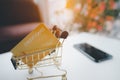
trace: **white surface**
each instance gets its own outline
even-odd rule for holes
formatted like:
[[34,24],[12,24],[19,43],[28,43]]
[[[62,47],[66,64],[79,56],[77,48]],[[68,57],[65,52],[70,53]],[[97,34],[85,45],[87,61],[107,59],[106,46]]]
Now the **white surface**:
[[[82,34],[71,36],[68,37],[64,44],[63,53],[63,69],[64,67],[67,71],[67,80],[120,80],[120,42],[119,40],[109,39],[108,38],[95,35],[83,33]],[[11,56],[11,54],[9,51],[8,53],[2,54],[0,54],[0,80],[26,80],[26,76],[28,76],[27,70],[14,70],[14,69],[10,60]],[[85,56],[78,51],[79,50],[74,49],[73,45],[79,43],[83,43],[81,42],[86,42],[93,45],[98,48],[106,52],[107,52],[113,56],[113,59],[105,61],[100,63],[96,63],[90,60]],[[52,78],[51,80],[61,80],[57,78],[57,79]],[[49,80],[47,79],[39,79],[42,80]],[[49,73],[49,70],[48,71]]]

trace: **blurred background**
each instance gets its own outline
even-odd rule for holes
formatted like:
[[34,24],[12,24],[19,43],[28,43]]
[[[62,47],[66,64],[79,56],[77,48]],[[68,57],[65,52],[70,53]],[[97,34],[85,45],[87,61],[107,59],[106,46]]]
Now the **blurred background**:
[[68,31],[70,35],[77,34],[84,32],[86,32],[99,35],[104,36],[115,39],[120,40],[120,25],[119,27],[120,21],[120,0],[0,0],[0,33],[3,33],[1,34],[0,35],[0,53],[2,53],[10,50],[17,44],[29,33],[41,22],[45,23],[50,29],[51,27],[52,29],[53,25],[57,25],[60,29]]
[[46,23],[50,25],[57,25],[62,29],[66,30],[70,32],[70,34],[74,34],[84,32],[89,32],[95,34],[101,35],[109,37],[116,39],[120,39],[120,25],[119,27],[120,21],[120,0],[58,0],[35,0],[36,3],[40,6],[42,3],[43,5],[43,11],[42,11],[44,15],[43,14]]

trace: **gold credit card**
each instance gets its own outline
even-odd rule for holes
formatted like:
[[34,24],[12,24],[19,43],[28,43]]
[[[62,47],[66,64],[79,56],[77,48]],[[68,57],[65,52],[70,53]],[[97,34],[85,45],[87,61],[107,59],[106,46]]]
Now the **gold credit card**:
[[[12,55],[18,57],[24,56],[28,56],[26,55],[32,54],[34,55],[35,52],[42,51],[46,54],[45,55],[42,53],[38,53],[41,54],[40,59],[40,60],[45,57],[45,56],[49,54],[48,50],[46,53],[47,48],[48,49],[52,49],[51,50],[55,49],[57,44],[59,44],[58,48],[61,44],[59,41],[51,32],[43,23],[40,23],[37,28],[36,28],[30,33],[21,41],[10,51],[14,54]],[[39,60],[35,60],[35,64],[37,61]],[[25,63],[26,63],[24,59],[23,61]],[[36,57],[38,56],[33,56],[35,57]],[[32,58],[28,58],[30,59]],[[32,60],[28,60],[30,61]]]

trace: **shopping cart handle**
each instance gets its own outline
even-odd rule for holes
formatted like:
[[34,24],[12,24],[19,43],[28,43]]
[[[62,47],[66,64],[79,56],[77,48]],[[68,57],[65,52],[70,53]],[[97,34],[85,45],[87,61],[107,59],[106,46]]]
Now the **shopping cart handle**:
[[58,25],[54,25],[52,29],[54,31],[52,32],[56,34],[54,35],[58,38],[61,38],[66,39],[68,35],[68,32],[67,31],[63,31],[63,33],[61,29],[56,26]]
[[52,29],[53,31],[57,30],[57,25],[54,25]]
[[52,29],[53,31],[53,32],[57,38],[61,38],[60,37],[62,30],[61,29],[56,26],[58,25],[54,25]]
[[67,31],[63,31],[61,34],[60,38],[66,39],[68,36],[69,35]]

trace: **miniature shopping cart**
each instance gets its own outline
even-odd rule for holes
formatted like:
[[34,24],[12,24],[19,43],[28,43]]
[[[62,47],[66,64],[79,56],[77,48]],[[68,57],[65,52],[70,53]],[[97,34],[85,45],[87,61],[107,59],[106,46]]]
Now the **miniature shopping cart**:
[[[64,41],[67,37],[68,36],[68,32],[66,31],[61,32],[55,27],[53,28],[51,32],[47,29],[46,29],[45,25],[41,23],[39,27],[43,27],[42,28],[38,28],[40,29],[40,30],[37,29],[32,32],[30,32],[32,33],[28,35],[26,39],[28,42],[26,43],[25,39],[20,42],[16,47],[12,49],[13,55],[11,59],[11,60],[13,64],[15,69],[21,69],[19,70],[28,69],[29,74],[34,74],[33,71],[34,70],[35,70],[41,74],[39,76],[31,77],[27,77],[28,80],[32,80],[37,79],[44,78],[61,77],[62,77],[62,80],[67,80],[66,73],[67,75],[67,71],[63,69],[60,68],[61,63],[62,59],[62,45]],[[49,46],[49,47],[46,48],[44,46],[41,47],[44,47],[43,49],[36,48],[33,50],[31,50],[32,46],[31,48],[30,46],[32,42],[35,43],[32,41],[31,43],[29,40],[29,38],[31,38],[30,40],[32,39],[34,38],[29,37],[34,35],[33,34],[37,35],[35,33],[37,30],[39,30],[37,31],[43,32],[41,31],[40,31],[42,29],[45,28],[43,31],[47,31],[48,32],[43,33],[44,37],[46,38],[44,34],[50,38],[51,38],[50,41],[48,38],[49,42],[48,40],[49,43],[45,45]],[[44,67],[49,68],[49,66],[54,66],[59,72],[60,70],[60,73],[54,74],[51,73],[50,75],[44,75],[43,72],[40,71],[39,68]],[[51,42],[53,38],[54,44],[54,46],[53,45],[50,48],[50,42],[51,39]],[[28,48],[30,48],[30,49],[26,49],[21,46],[25,45],[24,46],[28,45]],[[39,36],[40,36],[40,33],[37,32],[38,36]],[[22,52],[20,53],[17,52],[21,52],[19,51],[22,50]],[[36,36],[34,37],[35,39],[36,41],[36,38],[35,37],[38,37]],[[46,42],[45,40],[43,41],[40,42]],[[51,34],[49,37],[48,34]],[[41,43],[41,44],[42,45],[44,43]],[[35,44],[38,45],[40,44]],[[21,49],[19,49],[20,47]],[[39,42],[39,39],[38,40]],[[53,43],[51,43],[52,44],[53,44]]]

